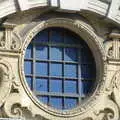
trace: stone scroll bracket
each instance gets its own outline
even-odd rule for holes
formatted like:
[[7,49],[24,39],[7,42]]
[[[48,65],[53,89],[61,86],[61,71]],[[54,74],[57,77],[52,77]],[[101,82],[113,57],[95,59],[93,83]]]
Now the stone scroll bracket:
[[5,49],[10,50],[11,48],[12,43],[13,45],[12,41],[13,35],[13,30],[15,26],[14,24],[6,23],[4,23],[5,33]]
[[109,38],[109,40],[107,42],[105,46],[108,60],[109,63],[114,64],[120,64],[120,32],[118,30],[114,30],[110,33]]
[[21,45],[21,39],[19,35],[14,31],[14,29],[16,26],[17,25],[10,23],[6,22],[2,25],[4,26],[0,29],[2,29],[0,32],[0,50],[6,52],[15,52],[16,53],[17,51],[18,53]]
[[14,78],[14,75],[13,74],[11,65],[6,61],[0,58],[0,106],[2,106],[5,100],[6,100],[10,93],[12,85],[12,82]]
[[10,46],[12,37],[12,33],[14,26],[15,25],[11,25],[6,23],[5,25],[4,23],[5,31],[5,38],[6,42],[5,47],[6,49],[10,49]]

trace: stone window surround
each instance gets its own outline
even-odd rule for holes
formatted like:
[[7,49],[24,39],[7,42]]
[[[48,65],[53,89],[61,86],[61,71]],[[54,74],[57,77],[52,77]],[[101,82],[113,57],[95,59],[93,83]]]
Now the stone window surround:
[[[95,34],[94,30],[89,25],[82,21],[78,20],[74,20],[67,18],[51,18],[53,19],[44,20],[40,22],[33,28],[30,31],[27,35],[22,46],[21,51],[22,52],[21,55],[19,64],[20,78],[23,86],[28,95],[33,103],[40,109],[44,112],[49,114],[49,115],[45,117],[48,117],[48,119],[50,114],[50,118],[52,114],[53,119],[59,118],[61,120],[67,118],[65,117],[69,117],[72,119],[70,120],[74,119],[75,116],[77,120],[78,119],[79,119],[81,115],[83,115],[84,112],[86,117],[87,115],[87,111],[92,112],[90,111],[94,112],[94,109],[91,108],[97,103],[97,99],[99,99],[102,95],[101,93],[104,91],[105,81],[106,68],[106,64],[105,59],[106,61],[104,49],[99,37]],[[25,79],[24,72],[24,59],[25,51],[28,45],[34,36],[39,32],[48,27],[61,27],[66,28],[76,33],[82,37],[88,45],[90,48],[92,52],[95,59],[96,64],[97,80],[97,86],[95,91],[87,101],[83,104],[74,109],[67,111],[63,111],[51,109],[51,108],[39,102],[38,101],[34,95],[32,93],[28,87]],[[38,113],[33,113],[36,114]],[[22,64],[22,68],[21,66]]]

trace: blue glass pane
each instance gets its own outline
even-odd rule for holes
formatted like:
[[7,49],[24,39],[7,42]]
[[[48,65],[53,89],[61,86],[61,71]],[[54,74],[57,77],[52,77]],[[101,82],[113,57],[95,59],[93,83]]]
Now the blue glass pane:
[[50,66],[50,75],[53,76],[57,76],[61,77],[62,75],[62,64],[56,63],[51,63]]
[[49,75],[48,74],[48,65],[49,64],[45,63],[40,62],[42,63],[36,62],[36,75],[43,76]]
[[67,93],[77,93],[77,81],[67,80],[65,80],[64,83],[64,92]]
[[50,83],[50,92],[62,92],[62,80],[54,79],[53,81],[51,78]]
[[30,87],[31,90],[32,88],[32,77],[26,77],[27,82],[29,87]]
[[50,59],[53,60],[62,60],[62,48],[56,47],[51,47],[50,50]]
[[48,104],[48,97],[46,96],[37,96],[38,100],[45,104]]
[[78,50],[75,48],[65,48],[65,52],[64,57],[65,61],[73,61],[73,62],[78,60],[77,56],[78,54]]
[[48,59],[48,47],[44,46],[36,46],[36,59],[44,60]]
[[91,53],[89,49],[83,48],[82,47],[81,54],[81,62],[84,63],[89,63],[93,62],[93,58]]
[[75,44],[76,43],[76,39],[75,36],[71,35],[70,33],[66,32],[64,36],[64,40],[66,44]]
[[88,94],[91,93],[91,91],[94,85],[94,82],[92,81],[82,81],[78,84],[80,85],[79,89],[80,87],[80,92],[83,97],[86,97],[84,96]]
[[27,58],[32,58],[32,51],[33,47],[30,43],[26,50],[25,57],[25,58],[29,59]]
[[51,42],[62,43],[63,41],[63,36],[61,30],[53,28],[51,31],[51,35],[50,38]]
[[28,61],[26,61],[25,60],[24,65],[25,74],[32,74],[32,62]]
[[51,97],[50,100],[50,106],[55,108],[58,109],[62,109],[62,98],[60,97]]
[[48,90],[48,80],[46,79],[37,78],[36,81],[36,91],[43,92],[43,91],[47,92]]
[[64,101],[64,105],[65,109],[69,109],[73,108],[77,106],[78,99],[76,98],[65,98]]
[[65,64],[64,67],[64,76],[67,77],[73,78],[77,77],[77,65],[71,64]]
[[[32,90],[37,92],[48,93],[48,95],[44,94],[42,95],[36,94],[37,98],[42,102],[55,108],[60,109],[70,109],[75,107],[77,106],[79,97],[81,97],[81,99],[91,93],[94,86],[94,84],[93,80],[96,77],[94,60],[91,52],[88,46],[87,45],[80,37],[66,29],[58,28],[50,28],[44,30],[37,34],[33,40],[29,45],[26,50],[24,67],[26,79],[28,84],[31,89]],[[70,96],[62,97],[61,98],[61,94],[65,94]],[[81,80],[78,84],[78,74]],[[33,45],[31,44],[34,44],[35,51],[33,54]],[[57,95],[59,96],[50,96],[50,94],[54,94],[53,93]],[[78,95],[80,95],[78,97],[74,96],[72,96],[73,94]],[[30,76],[34,76],[36,78],[33,82],[33,77]],[[33,55],[35,56],[35,60],[31,60],[33,59]],[[77,47],[73,47],[73,45],[75,46]],[[78,47],[76,46],[80,46],[80,48]],[[73,63],[76,62],[78,63]],[[64,77],[64,82],[63,80]]]
[[34,41],[35,42],[48,42],[48,32],[49,31],[46,30],[42,31],[35,36]]
[[94,78],[95,74],[96,73],[92,70],[96,70],[94,69],[94,65],[81,65],[81,78],[86,78],[91,79],[89,78]]

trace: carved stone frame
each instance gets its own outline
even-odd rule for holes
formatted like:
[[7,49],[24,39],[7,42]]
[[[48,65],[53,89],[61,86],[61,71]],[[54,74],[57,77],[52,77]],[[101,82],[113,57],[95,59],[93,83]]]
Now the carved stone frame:
[[[103,44],[100,39],[95,33],[93,28],[91,26],[84,22],[80,20],[65,18],[53,18],[49,19],[38,22],[36,26],[30,30],[25,38],[24,42],[21,49],[21,55],[19,61],[19,69],[20,79],[25,91],[33,103],[36,106],[31,109],[37,109],[32,111],[34,111],[38,110],[38,112],[32,114],[34,114],[42,116],[44,115],[45,118],[55,120],[66,120],[67,117],[70,120],[74,120],[90,118],[91,119],[96,118],[96,117],[99,112],[99,111],[104,110],[104,107],[102,106],[106,106],[103,104],[104,100],[103,99],[107,100],[107,95],[104,94],[106,81],[105,82],[106,76],[107,66],[106,61],[106,56],[104,51]],[[24,72],[24,59],[25,51],[28,45],[31,41],[34,36],[41,31],[46,28],[48,28],[49,27],[61,27],[66,28],[76,33],[85,40],[85,41],[88,45],[92,51],[95,59],[96,64],[97,80],[97,86],[93,94],[81,105],[74,109],[70,110],[63,111],[61,110],[57,110],[47,106],[38,101],[36,97],[33,95],[26,82]],[[101,106],[97,103],[100,102],[101,102]]]
[[3,106],[3,104],[6,100],[10,93],[12,85],[13,79],[14,78],[11,65],[6,61],[4,59],[0,58],[0,108],[2,104]]

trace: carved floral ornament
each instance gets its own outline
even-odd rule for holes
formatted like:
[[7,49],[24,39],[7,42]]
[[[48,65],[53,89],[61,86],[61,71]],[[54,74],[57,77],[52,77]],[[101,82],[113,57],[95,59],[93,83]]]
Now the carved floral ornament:
[[3,27],[0,31],[0,50],[5,50],[13,52],[18,52],[20,50],[21,44],[21,37],[16,33],[18,32],[14,31],[14,29],[16,25],[9,23],[5,22],[7,23],[4,23]]
[[107,56],[109,60],[115,60],[119,61],[120,59],[120,33],[117,32],[119,31],[113,30],[111,34],[110,32],[109,39],[106,43],[106,48]]
[[[119,90],[118,84],[119,80],[119,72],[112,78],[112,82],[110,85],[106,85],[107,67],[105,55],[103,47],[103,45],[100,41],[98,36],[94,33],[94,31],[91,26],[90,26],[84,22],[79,20],[73,20],[66,18],[52,18],[54,19],[49,19],[45,21],[41,21],[40,23],[33,28],[31,30],[27,35],[22,46],[21,51],[21,55],[19,61],[19,72],[20,78],[24,92],[22,90],[21,92],[20,84],[16,82],[16,80],[13,75],[12,70],[12,68],[10,64],[2,59],[0,59],[0,71],[1,69],[0,76],[1,83],[0,92],[0,102],[5,115],[8,117],[17,118],[25,118],[25,120],[37,120],[47,120],[45,119],[52,120],[119,120],[119,108],[118,110],[119,102],[119,97],[117,97]],[[32,93],[28,87],[25,79],[23,66],[24,62],[24,57],[25,51],[28,45],[34,36],[42,30],[48,27],[54,27],[52,26],[60,27],[64,27],[76,33],[82,37],[86,42],[91,49],[95,58],[97,70],[97,86],[95,91],[87,101],[86,101],[81,105],[74,109],[65,111],[56,110],[49,107],[39,102],[36,98]],[[26,104],[26,105],[22,103],[22,95],[24,94],[26,93],[31,102],[29,103],[31,104]],[[111,89],[107,90],[106,86],[110,86]],[[4,95],[2,91],[6,91],[4,93]],[[5,88],[6,85],[6,90]],[[114,97],[111,96],[113,95]]]
[[6,61],[1,58],[0,59],[0,105],[1,107],[6,100],[9,95],[11,90],[12,84],[14,77],[12,72],[12,68],[10,64]]
[[[24,92],[23,93],[20,90],[20,84],[16,82],[16,79],[15,79],[13,74],[11,65],[9,63],[2,59],[0,59],[0,73],[1,75],[0,80],[1,84],[0,89],[0,102],[5,115],[9,117],[16,118],[26,118],[26,120],[29,120],[28,116],[30,116],[32,120],[47,120],[45,119],[52,120],[119,120],[119,110],[118,105],[120,108],[119,98],[120,98],[118,93],[120,92],[119,87],[119,82],[120,72],[117,72],[112,79],[110,85],[106,85],[106,80],[107,72],[106,74],[107,69],[107,65],[104,50],[103,45],[100,41],[98,36],[94,33],[94,31],[91,26],[90,26],[84,22],[79,20],[73,20],[66,18],[52,18],[54,19],[49,19],[45,21],[42,21],[37,25],[33,28],[31,30],[27,35],[22,46],[21,51],[21,56],[19,62],[19,72],[20,78]],[[54,26],[59,27],[63,27],[69,29],[74,32],[81,36],[86,42],[91,49],[95,58],[97,70],[97,86],[95,92],[81,105],[74,109],[65,111],[56,110],[49,107],[39,102],[36,98],[32,93],[28,87],[25,79],[23,66],[24,62],[24,57],[25,51],[28,45],[34,36],[38,33],[44,29],[48,27],[52,27]],[[27,106],[23,105],[22,100],[22,94],[25,92],[30,100],[30,104],[26,105]],[[111,86],[110,87],[109,91],[106,87],[107,86]]]
[[[33,106],[28,106],[28,108],[31,108],[31,114],[35,116],[36,120],[41,118],[43,115],[43,120],[45,119],[60,120],[67,120],[65,119],[72,120],[118,120],[119,117],[118,108],[115,102],[108,97],[109,96],[111,95],[111,92],[107,92],[106,89],[106,75],[107,67],[105,55],[103,47],[103,45],[100,41],[98,36],[94,33],[94,31],[91,26],[90,26],[84,22],[79,20],[73,20],[66,18],[52,18],[54,19],[49,19],[41,22],[33,28],[31,30],[27,35],[21,49],[21,55],[19,65],[20,78],[22,83],[23,87],[27,94],[33,104]],[[97,86],[95,91],[88,100],[81,105],[74,109],[65,111],[59,110],[54,109],[39,102],[35,96],[32,93],[28,87],[25,79],[24,72],[23,63],[24,65],[24,57],[25,51],[28,45],[34,36],[41,31],[46,28],[48,28],[49,27],[63,27],[69,29],[74,32],[81,36],[86,42],[91,49],[95,58],[97,70]]]

